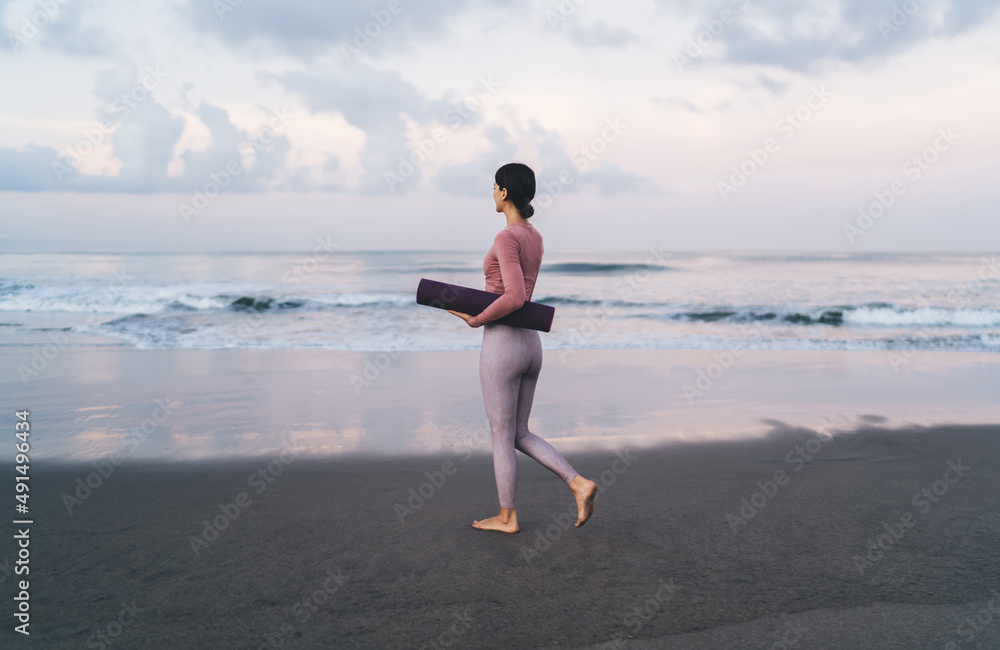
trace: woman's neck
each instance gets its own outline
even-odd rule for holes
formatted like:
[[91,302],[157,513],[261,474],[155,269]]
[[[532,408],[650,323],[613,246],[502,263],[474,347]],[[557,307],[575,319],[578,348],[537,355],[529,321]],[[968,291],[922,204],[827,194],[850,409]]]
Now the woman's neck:
[[522,218],[519,212],[516,208],[512,207],[504,211],[505,217],[506,217],[507,225],[511,225],[513,223],[528,223],[526,219]]

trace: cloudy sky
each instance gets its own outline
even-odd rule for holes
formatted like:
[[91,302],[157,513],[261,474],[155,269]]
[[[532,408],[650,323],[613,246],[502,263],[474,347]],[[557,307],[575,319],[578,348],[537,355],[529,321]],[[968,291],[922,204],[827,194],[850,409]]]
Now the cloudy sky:
[[547,250],[642,250],[652,243],[670,250],[997,250],[1000,159],[1000,1],[960,0],[679,0],[386,0],[333,3],[310,0],[0,0],[5,37],[0,48],[0,251],[313,250],[316,239],[333,235],[344,249],[482,249],[505,221],[492,207],[493,172],[505,162],[521,161],[535,169],[538,183],[533,221],[545,236]]

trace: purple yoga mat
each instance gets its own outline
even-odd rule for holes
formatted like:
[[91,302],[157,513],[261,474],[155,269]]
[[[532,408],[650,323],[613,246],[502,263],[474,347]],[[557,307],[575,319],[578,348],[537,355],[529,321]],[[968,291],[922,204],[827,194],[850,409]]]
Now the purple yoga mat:
[[[416,293],[416,300],[418,304],[475,315],[480,313],[502,295],[495,293],[421,278]],[[526,300],[521,308],[492,322],[523,328],[549,332],[554,315],[554,307]]]

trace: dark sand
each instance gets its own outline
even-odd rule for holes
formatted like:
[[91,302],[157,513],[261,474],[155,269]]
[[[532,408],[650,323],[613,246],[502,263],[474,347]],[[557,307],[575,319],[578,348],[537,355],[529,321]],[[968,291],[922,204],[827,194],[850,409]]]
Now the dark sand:
[[[574,648],[595,646],[641,648],[1000,648],[1000,426],[965,426],[891,431],[876,429],[814,440],[821,448],[807,464],[788,463],[785,455],[816,434],[808,430],[777,431],[767,440],[689,444],[631,450],[627,468],[612,452],[566,454],[583,475],[611,484],[597,497],[595,514],[585,527],[563,529],[556,519],[572,505],[571,494],[557,478],[520,454],[519,534],[510,535],[473,529],[470,522],[498,512],[490,456],[445,454],[439,457],[320,460],[304,458],[270,466],[282,472],[259,494],[246,478],[276,458],[234,463],[129,463],[119,467],[69,516],[61,498],[94,467],[38,464],[32,469],[32,631],[30,641],[12,632],[11,615],[0,636],[2,647],[97,648],[96,628],[113,634],[109,648],[435,648]],[[243,491],[252,501],[196,556],[189,539]],[[403,523],[394,509],[449,459],[457,469]],[[788,477],[757,513],[735,531],[727,520],[779,469]],[[854,558],[907,512],[913,523],[860,573]],[[11,611],[14,575],[3,575],[2,600]],[[941,494],[925,508],[912,500],[923,489],[935,490]],[[125,601],[137,610],[122,629],[115,626]],[[4,555],[13,555],[10,520],[3,522]],[[950,462],[968,466],[961,477],[946,472]],[[13,485],[7,464],[2,484]],[[528,562],[525,549],[539,550]]]

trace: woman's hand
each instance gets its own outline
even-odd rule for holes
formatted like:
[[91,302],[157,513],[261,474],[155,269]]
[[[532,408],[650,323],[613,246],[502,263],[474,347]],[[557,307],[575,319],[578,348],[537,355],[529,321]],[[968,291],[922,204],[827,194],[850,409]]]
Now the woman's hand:
[[452,310],[448,310],[448,312],[457,316],[463,319],[466,323],[470,325],[470,327],[475,327],[468,322],[474,317],[465,313],[459,312]]

